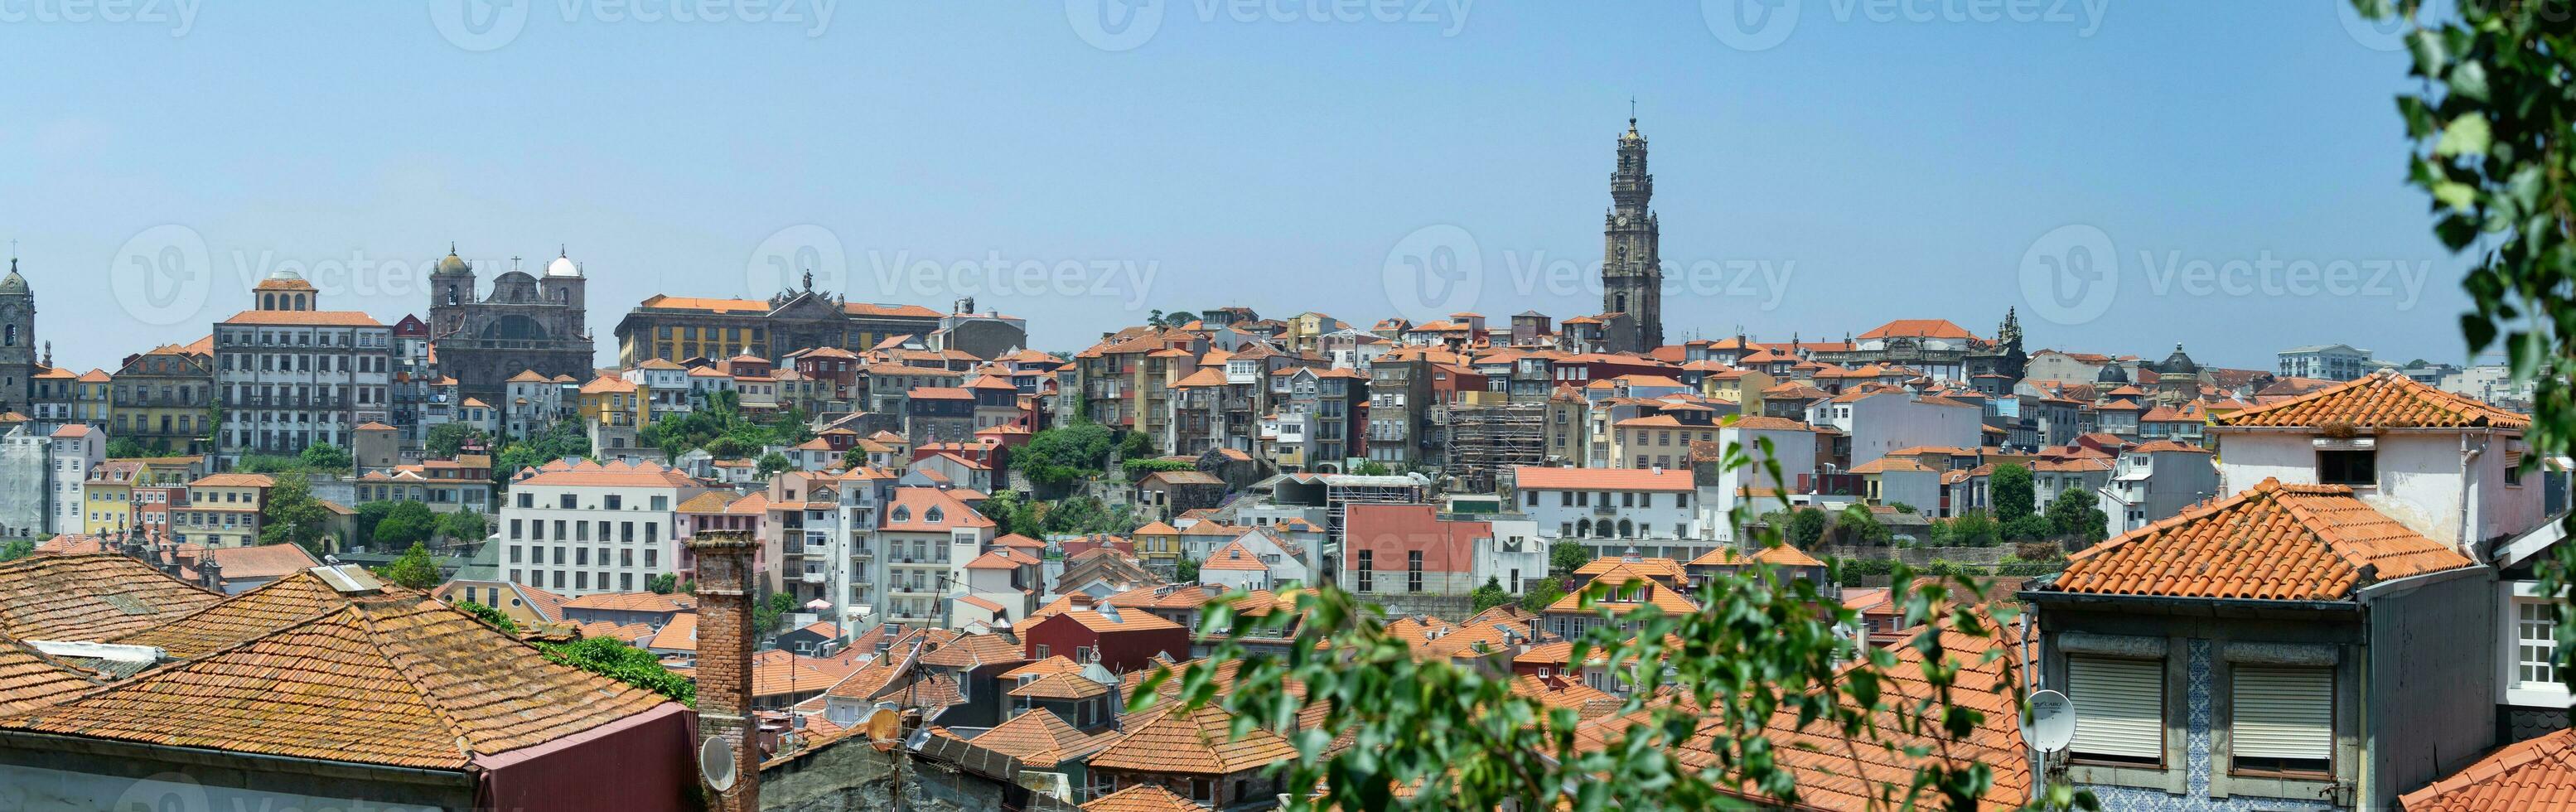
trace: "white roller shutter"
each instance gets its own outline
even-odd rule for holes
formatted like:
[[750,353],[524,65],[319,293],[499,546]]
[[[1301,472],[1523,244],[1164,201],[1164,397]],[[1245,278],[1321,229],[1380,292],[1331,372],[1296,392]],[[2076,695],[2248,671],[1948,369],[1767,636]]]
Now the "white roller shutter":
[[2329,761],[2333,743],[2332,712],[2332,678],[2330,670],[2322,668],[2263,667],[2239,665],[2233,671],[2233,719],[2231,729],[2232,751],[2237,757]]
[[2068,658],[2068,694],[2076,712],[2076,732],[2070,749],[2074,754],[2162,761],[2164,745],[2163,700],[2163,661],[2098,658],[2076,656]]

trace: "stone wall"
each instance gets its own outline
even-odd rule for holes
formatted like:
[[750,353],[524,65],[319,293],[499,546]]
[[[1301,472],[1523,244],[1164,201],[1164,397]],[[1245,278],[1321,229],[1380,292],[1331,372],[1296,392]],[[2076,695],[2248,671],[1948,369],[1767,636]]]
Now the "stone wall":
[[[928,812],[965,812],[1005,808],[1006,797],[1002,783],[956,770],[948,765],[915,757],[899,760],[896,753],[877,749],[862,738],[846,739],[789,760],[772,764],[761,770],[761,811],[766,812],[875,812],[900,808]],[[902,806],[896,806],[895,793],[902,793]]]

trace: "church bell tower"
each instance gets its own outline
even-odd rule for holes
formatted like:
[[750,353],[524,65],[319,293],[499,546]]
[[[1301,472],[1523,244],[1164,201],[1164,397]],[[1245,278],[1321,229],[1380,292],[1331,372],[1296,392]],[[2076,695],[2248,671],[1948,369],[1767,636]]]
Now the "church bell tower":
[[1605,216],[1605,245],[1602,271],[1604,312],[1629,314],[1634,332],[1612,337],[1613,350],[1643,352],[1662,345],[1661,303],[1662,275],[1659,251],[1659,225],[1650,206],[1653,180],[1647,166],[1647,141],[1638,132],[1633,111],[1628,128],[1617,141],[1617,166],[1610,180],[1613,203]]

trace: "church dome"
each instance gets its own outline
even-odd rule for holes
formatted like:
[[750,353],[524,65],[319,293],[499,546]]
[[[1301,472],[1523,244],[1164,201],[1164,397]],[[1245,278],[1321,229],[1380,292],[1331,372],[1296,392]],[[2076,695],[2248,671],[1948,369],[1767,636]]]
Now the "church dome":
[[2125,384],[2130,382],[2129,377],[2122,366],[2116,362],[2105,363],[2097,376],[2096,383],[2112,383]]
[[467,263],[457,254],[453,245],[451,245],[451,252],[439,261],[437,265],[437,272],[444,273],[463,273],[469,270]]
[[548,264],[545,271],[545,276],[552,278],[576,278],[581,276],[581,272],[577,264],[566,256],[559,255],[559,257]]
[[2182,345],[2178,342],[2173,353],[2159,366],[2158,371],[2163,374],[2193,374],[2199,371],[2197,364],[2184,352]]
[[16,258],[11,258],[9,273],[4,277],[0,277],[0,295],[30,295],[31,291],[29,285],[23,276],[18,271]]

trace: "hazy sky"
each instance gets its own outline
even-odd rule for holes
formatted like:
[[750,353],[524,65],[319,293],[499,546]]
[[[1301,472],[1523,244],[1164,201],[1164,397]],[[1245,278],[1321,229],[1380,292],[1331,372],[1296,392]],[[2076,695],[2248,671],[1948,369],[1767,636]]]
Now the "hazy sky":
[[649,293],[759,298],[805,267],[853,300],[944,305],[961,295],[1029,320],[1038,347],[1071,350],[1150,311],[1246,304],[1275,317],[1315,309],[1361,325],[1401,312],[1592,314],[1613,145],[1635,96],[1657,183],[1670,335],[1834,338],[1900,317],[1947,318],[1985,334],[2017,304],[2032,346],[2161,356],[2180,340],[2204,363],[2269,367],[2273,350],[2305,343],[2348,342],[2394,359],[2460,360],[2458,261],[2430,238],[2422,195],[2401,185],[2404,147],[2390,97],[2407,86],[2394,39],[2346,24],[2343,0],[2130,3],[2087,0],[1768,0],[1638,3],[1296,0],[847,3],[834,0],[567,0],[348,4],[143,0],[138,19],[36,0],[0,9],[0,238],[15,238],[58,364],[85,370],[158,343],[191,340],[248,303],[247,286],[276,267],[303,268],[333,309],[360,308],[388,321],[426,308],[425,263],[453,242],[490,275],[520,255],[534,272],[563,245],[585,265],[603,364],[618,317]]

